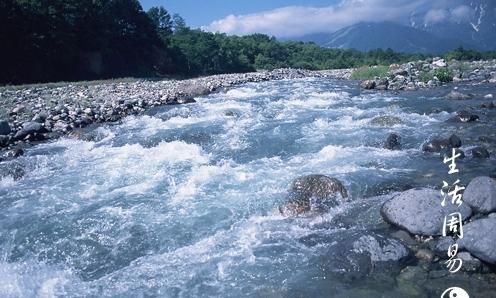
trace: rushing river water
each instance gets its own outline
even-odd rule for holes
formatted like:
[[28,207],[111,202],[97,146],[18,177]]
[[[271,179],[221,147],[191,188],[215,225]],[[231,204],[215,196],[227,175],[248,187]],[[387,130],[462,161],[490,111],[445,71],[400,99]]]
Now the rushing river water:
[[[0,183],[0,297],[186,297],[203,296],[226,297],[396,297],[401,289],[389,278],[357,278],[341,271],[337,263],[329,263],[326,256],[344,254],[336,243],[361,231],[381,231],[389,229],[379,216],[380,199],[366,199],[386,189],[399,190],[417,186],[439,187],[447,171],[438,154],[426,154],[421,151],[422,143],[434,136],[448,136],[454,132],[462,139],[465,152],[480,143],[479,136],[495,137],[495,110],[476,110],[482,121],[465,124],[444,122],[462,108],[479,106],[483,100],[453,101],[441,99],[452,87],[432,90],[400,93],[360,93],[356,82],[319,79],[302,79],[249,84],[201,98],[195,104],[160,107],[150,111],[147,115],[127,118],[119,124],[102,126],[90,132],[99,136],[97,141],[62,139],[32,147],[24,156],[13,162],[24,166],[25,175],[21,179],[3,178]],[[294,178],[308,174],[325,174],[343,181],[353,200],[323,215],[290,219],[278,214],[277,207],[285,198],[289,184]],[[495,175],[495,159],[485,160],[472,159],[469,154],[460,164],[463,183],[480,174]],[[402,151],[382,150],[382,143],[391,131],[402,136]],[[387,127],[370,124],[373,118],[384,115],[398,117],[403,121]],[[489,85],[459,87],[467,92],[486,94],[495,91]],[[309,240],[315,234],[321,241]]]

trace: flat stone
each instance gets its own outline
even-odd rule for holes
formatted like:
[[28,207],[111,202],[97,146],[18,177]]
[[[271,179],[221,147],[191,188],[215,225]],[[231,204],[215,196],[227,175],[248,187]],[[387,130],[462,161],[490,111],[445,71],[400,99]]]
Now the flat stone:
[[472,214],[472,210],[467,204],[463,204],[459,207],[448,202],[445,207],[441,206],[442,199],[440,191],[424,188],[419,189],[411,189],[400,194],[383,204],[381,210],[381,214],[385,221],[404,229],[412,234],[419,235],[436,236],[442,234],[442,226],[445,217],[452,213],[461,212],[463,220],[469,218]]
[[463,226],[465,236],[457,241],[460,250],[464,249],[479,259],[492,264],[496,264],[496,218],[486,218],[482,219],[479,219],[467,224]]
[[496,211],[496,181],[489,177],[485,176],[481,176],[473,179],[468,185],[465,190],[463,194],[463,201],[473,208],[473,210],[477,212],[487,214]]

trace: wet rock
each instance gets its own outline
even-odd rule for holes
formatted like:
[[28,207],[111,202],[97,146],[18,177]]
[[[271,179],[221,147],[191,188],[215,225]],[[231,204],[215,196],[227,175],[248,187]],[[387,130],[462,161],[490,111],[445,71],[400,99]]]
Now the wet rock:
[[481,272],[482,270],[482,262],[471,255],[470,253],[466,252],[460,252],[457,254],[457,258],[461,259],[463,264],[461,268],[462,271],[469,272]]
[[487,149],[481,146],[479,146],[474,148],[471,151],[473,157],[476,158],[483,158],[483,159],[491,157]]
[[460,138],[456,135],[454,134],[450,136],[449,141],[450,147],[454,148],[458,148],[462,146],[462,142]]
[[465,94],[458,91],[453,90],[445,96],[446,99],[453,100],[467,100],[472,98],[474,96],[470,94]]
[[366,80],[364,81],[360,84],[361,88],[368,90],[370,90],[375,88],[376,84],[374,80]]
[[0,120],[0,135],[7,135],[11,132],[11,128],[8,122],[4,120]]
[[417,241],[411,237],[411,235],[407,232],[403,230],[399,230],[392,233],[391,232],[391,237],[392,237],[401,241],[407,245],[409,246],[413,246],[417,245]]
[[415,255],[417,259],[422,260],[427,262],[431,262],[434,260],[435,254],[431,250],[425,249],[419,249],[416,253]]
[[471,113],[467,111],[460,111],[458,112],[456,117],[459,122],[463,122],[464,123],[477,121],[479,120],[479,116]]
[[42,133],[46,132],[46,130],[40,123],[34,122],[27,122],[25,123],[24,123],[21,129],[14,135],[15,139],[22,139],[29,135],[29,134]]
[[463,194],[463,201],[473,208],[473,210],[479,213],[487,214],[496,211],[496,181],[489,177],[485,176],[481,176],[473,179],[468,185],[465,190]]
[[324,235],[318,234],[306,236],[299,241],[308,246],[317,246],[321,245],[325,248],[318,261],[321,266],[321,270],[327,273],[331,273],[340,275],[344,274],[348,277],[357,277],[369,275],[374,272],[378,273],[382,270],[394,271],[398,272],[412,261],[413,256],[411,251],[401,242],[373,232],[359,231],[353,232],[349,230]]
[[432,189],[421,188],[423,189],[412,189],[404,192],[394,197],[383,205],[381,209],[381,214],[384,220],[407,231],[412,234],[431,236],[441,235],[442,229],[442,224],[445,216],[455,212],[461,212],[463,219],[469,218],[472,213],[471,209],[465,204],[459,207],[452,204],[442,207],[440,203],[442,200],[440,192]]
[[378,90],[387,90],[389,85],[389,82],[387,78],[383,78],[375,81],[376,83],[375,89]]
[[429,141],[422,146],[422,150],[426,152],[439,152],[443,149],[447,148],[450,146],[450,142],[449,139],[446,139],[436,138]]
[[403,124],[403,122],[399,117],[391,116],[379,116],[374,118],[370,121],[370,123],[371,125],[384,127],[389,127],[400,124]]
[[394,150],[401,150],[401,137],[398,135],[394,133],[390,133],[385,142],[384,147],[385,149]]
[[496,218],[486,218],[482,219],[478,219],[463,226],[465,236],[457,241],[460,250],[464,249],[479,259],[492,264],[496,264],[496,233],[494,232],[496,229]]
[[444,259],[447,259],[448,257],[447,253],[450,246],[456,243],[454,239],[451,237],[440,237],[440,238],[429,241],[428,245],[429,249],[435,253],[438,256]]
[[3,153],[2,158],[0,158],[0,160],[7,160],[16,158],[21,156],[24,154],[24,150],[23,150],[20,148],[14,148],[12,149],[7,151]]
[[309,175],[295,179],[290,187],[288,203],[281,205],[279,209],[282,214],[289,215],[298,215],[310,211],[317,211],[319,212],[335,206],[345,201],[348,196],[347,191],[343,184],[337,179],[325,176],[326,175]]
[[7,147],[10,142],[10,137],[5,135],[0,135],[0,148],[3,147]]

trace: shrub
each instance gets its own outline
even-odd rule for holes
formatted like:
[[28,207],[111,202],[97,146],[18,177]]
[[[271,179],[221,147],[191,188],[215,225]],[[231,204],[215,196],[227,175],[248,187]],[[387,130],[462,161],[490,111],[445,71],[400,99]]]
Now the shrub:
[[422,71],[419,75],[419,80],[422,82],[426,83],[433,79],[434,75],[431,73],[427,71]]
[[439,80],[440,81],[445,83],[450,82],[453,80],[453,74],[449,69],[445,68],[438,68],[433,71],[433,75],[437,77]]
[[369,67],[361,67],[356,69],[352,72],[351,79],[358,80],[362,80],[373,79],[376,77],[386,77],[388,73],[389,67],[387,66],[371,66]]

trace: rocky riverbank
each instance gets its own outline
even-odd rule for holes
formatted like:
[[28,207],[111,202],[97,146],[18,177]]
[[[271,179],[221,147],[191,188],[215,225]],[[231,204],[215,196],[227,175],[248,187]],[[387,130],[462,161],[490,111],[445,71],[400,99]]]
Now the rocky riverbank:
[[15,157],[21,154],[23,146],[68,134],[93,123],[114,122],[126,116],[139,114],[152,107],[163,105],[180,104],[194,102],[194,97],[211,93],[236,85],[253,82],[311,77],[323,77],[339,79],[349,79],[352,69],[320,71],[313,71],[289,69],[277,69],[279,70],[250,73],[218,75],[185,80],[165,80],[157,81],[139,80],[131,82],[106,82],[99,84],[91,84],[69,83],[65,85],[53,87],[49,85],[18,87],[6,87],[0,88],[0,101],[3,105],[0,109],[0,147],[3,152],[0,160]]
[[432,88],[440,86],[445,83],[452,82],[496,83],[496,60],[467,62],[454,60],[450,61],[446,61],[441,58],[432,58],[434,59],[423,60],[401,64],[394,64],[389,67],[389,71],[386,76],[363,81],[361,85],[362,89],[377,90],[403,90],[412,91],[424,88]]

